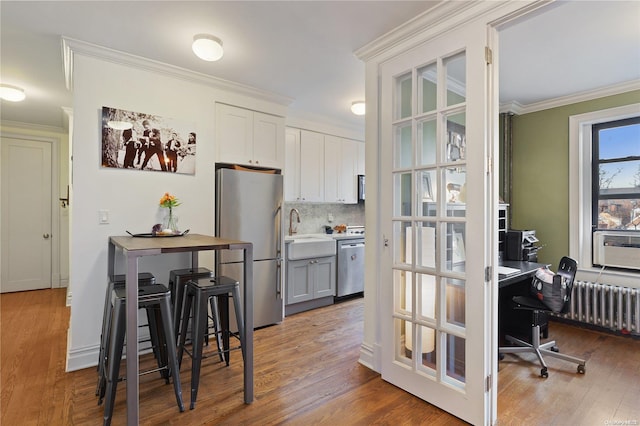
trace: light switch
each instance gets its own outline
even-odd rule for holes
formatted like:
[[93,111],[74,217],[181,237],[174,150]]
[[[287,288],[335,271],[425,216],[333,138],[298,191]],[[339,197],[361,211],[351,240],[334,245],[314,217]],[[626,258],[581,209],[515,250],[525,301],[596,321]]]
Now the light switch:
[[109,224],[109,210],[99,210],[99,224]]

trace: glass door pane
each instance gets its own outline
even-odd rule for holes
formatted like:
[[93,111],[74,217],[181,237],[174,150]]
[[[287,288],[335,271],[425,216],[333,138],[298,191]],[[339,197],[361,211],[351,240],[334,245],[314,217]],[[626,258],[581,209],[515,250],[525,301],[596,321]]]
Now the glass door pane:
[[446,69],[446,88],[447,94],[446,105],[449,106],[459,104],[466,101],[466,56],[464,51],[458,54],[444,59],[444,66]]
[[437,80],[437,63],[433,63],[418,70],[419,82],[418,80],[419,88],[419,104],[421,108],[421,112],[423,113],[435,110],[437,107],[437,91],[438,87]]

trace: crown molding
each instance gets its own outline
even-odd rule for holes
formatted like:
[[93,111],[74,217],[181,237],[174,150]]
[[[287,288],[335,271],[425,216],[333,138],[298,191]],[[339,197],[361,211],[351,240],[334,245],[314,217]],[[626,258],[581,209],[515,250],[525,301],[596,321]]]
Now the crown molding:
[[[406,51],[426,41],[437,37],[465,23],[504,7],[509,7],[513,4],[518,5],[522,4],[529,7],[526,2],[502,1],[450,1],[446,0],[436,4],[419,15],[354,51],[355,56],[366,63],[374,58],[378,61],[382,61],[393,55],[394,49],[401,47],[398,51]],[[530,3],[539,4],[549,0],[526,0]]]
[[451,20],[453,16],[460,16],[464,11],[473,7],[473,2],[441,2],[405,23],[388,32],[362,47],[356,50],[354,54],[363,61],[366,62],[415,37],[425,32],[430,29],[435,29],[436,35],[444,29],[436,28],[439,24],[447,23],[447,27],[451,27]]
[[[13,128],[31,131],[43,132],[59,134],[66,134],[67,132],[64,128],[60,127],[44,125],[28,123],[16,121],[6,120],[0,120],[0,127],[5,128]],[[2,129],[3,131],[6,129]]]
[[634,80],[587,91],[547,100],[524,105],[514,101],[500,104],[500,112],[510,112],[519,115],[550,109],[592,100],[609,96],[616,95],[633,91],[640,90],[640,80]]
[[62,36],[63,62],[65,74],[65,81],[68,89],[72,91],[73,83],[73,69],[74,55],[78,54],[99,59],[116,64],[128,66],[141,70],[154,72],[182,80],[252,97],[285,106],[291,105],[292,98],[208,75],[150,59],[130,54],[68,37]]
[[340,121],[321,115],[308,113],[290,109],[287,114],[285,123],[287,127],[293,127],[337,136],[362,141],[364,140],[364,126],[355,125],[344,121]]

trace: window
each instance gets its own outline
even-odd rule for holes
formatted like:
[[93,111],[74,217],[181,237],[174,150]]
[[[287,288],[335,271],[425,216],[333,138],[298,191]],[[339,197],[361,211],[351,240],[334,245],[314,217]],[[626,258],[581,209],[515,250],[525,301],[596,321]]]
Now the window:
[[[580,280],[596,281],[613,285],[638,287],[638,272],[631,270],[618,270],[594,266],[592,257],[593,243],[593,232],[599,221],[593,211],[598,212],[599,198],[593,198],[596,187],[598,196],[603,195],[603,200],[618,198],[624,200],[640,200],[639,188],[634,188],[628,183],[629,179],[621,180],[622,184],[616,179],[612,179],[610,185],[602,184],[604,191],[600,191],[600,164],[627,163],[634,161],[637,172],[638,159],[625,158],[633,155],[638,156],[638,139],[636,135],[636,151],[624,154],[609,150],[605,147],[609,142],[602,140],[609,136],[609,132],[616,133],[615,127],[624,127],[634,123],[637,130],[638,121],[631,122],[640,118],[640,103],[569,116],[569,224],[570,228],[569,241],[569,256],[579,261]],[[597,126],[603,129],[613,129],[599,133],[599,147],[604,143],[603,150],[594,148],[594,130]],[[636,235],[640,233],[639,229],[615,231]],[[620,193],[613,195],[614,187],[626,191],[623,198]],[[597,179],[593,179],[594,170],[593,165],[597,163]],[[598,182],[597,186],[591,182]]]
[[592,207],[592,225],[594,230],[640,230],[640,116],[626,119],[600,123],[592,125]]

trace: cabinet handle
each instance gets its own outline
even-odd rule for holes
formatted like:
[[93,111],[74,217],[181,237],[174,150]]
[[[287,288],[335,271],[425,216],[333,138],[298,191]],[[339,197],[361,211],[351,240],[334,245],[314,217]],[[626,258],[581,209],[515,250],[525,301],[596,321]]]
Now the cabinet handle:
[[259,164],[259,162],[260,161],[256,160],[256,164]]
[[248,163],[251,164],[252,164],[252,160],[248,160]]

